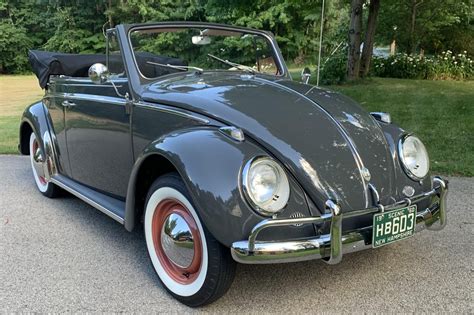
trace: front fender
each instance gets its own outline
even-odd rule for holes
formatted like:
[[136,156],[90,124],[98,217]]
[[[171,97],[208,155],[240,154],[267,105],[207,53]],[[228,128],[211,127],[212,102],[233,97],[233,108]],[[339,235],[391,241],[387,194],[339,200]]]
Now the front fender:
[[[222,133],[215,127],[197,127],[172,133],[149,144],[137,159],[132,172],[127,194],[127,201],[125,217],[125,227],[129,230],[133,229],[135,222],[135,189],[137,181],[137,175],[143,162],[152,155],[159,155],[171,162],[180,174],[190,193],[193,202],[203,223],[219,242],[229,247],[233,242],[247,238],[252,228],[264,218],[256,213],[248,204],[243,197],[239,184],[241,171],[246,162],[253,157],[268,154],[252,141],[248,140],[237,142]],[[291,196],[288,205],[281,213],[280,217],[286,217],[298,212],[305,216],[309,215],[308,207],[305,194],[293,178],[289,175],[291,189]],[[309,226],[295,228],[291,227],[273,229],[262,235],[261,239],[292,238],[314,236],[314,228]]]
[[396,188],[395,192],[393,197],[400,199],[405,197],[402,192],[403,188],[407,186],[413,186],[415,190],[414,195],[429,191],[432,189],[431,172],[429,172],[425,179],[417,181],[418,180],[414,180],[407,175],[403,169],[398,153],[398,147],[399,141],[407,132],[394,123],[388,124],[380,122],[379,123],[387,141],[391,154],[394,163]]

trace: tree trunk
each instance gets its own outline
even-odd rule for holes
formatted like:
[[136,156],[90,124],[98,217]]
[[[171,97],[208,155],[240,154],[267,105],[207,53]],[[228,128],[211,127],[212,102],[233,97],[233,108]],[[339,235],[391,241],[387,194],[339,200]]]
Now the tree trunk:
[[392,42],[390,45],[390,55],[395,55],[396,51],[396,41],[394,38]]
[[112,16],[112,0],[108,0],[108,16],[109,28],[114,28],[114,24]]
[[417,11],[418,7],[422,4],[424,0],[411,0],[411,15],[409,39],[409,43],[407,51],[408,54],[412,54],[414,52],[415,46],[415,35],[416,21]]
[[351,7],[351,17],[349,31],[349,47],[348,52],[347,75],[347,80],[354,80],[359,77],[360,59],[361,30],[362,26],[362,8],[363,0],[352,0]]
[[370,69],[370,65],[372,57],[374,43],[374,39],[377,21],[377,18],[380,6],[380,0],[371,0],[369,7],[369,13],[368,18],[367,27],[363,49],[362,53],[360,69],[360,74],[363,78],[368,75]]

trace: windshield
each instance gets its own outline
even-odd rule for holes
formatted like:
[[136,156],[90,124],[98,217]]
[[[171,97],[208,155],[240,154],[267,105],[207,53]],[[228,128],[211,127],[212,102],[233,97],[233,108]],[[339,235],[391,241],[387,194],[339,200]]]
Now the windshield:
[[213,28],[179,27],[172,28],[165,28],[141,29],[133,30],[130,34],[130,40],[137,65],[140,72],[145,78],[152,79],[168,74],[187,71],[201,72],[206,71],[241,71],[251,73],[261,73],[275,75],[280,75],[282,72],[279,67],[270,41],[264,35],[249,33],[244,31]]

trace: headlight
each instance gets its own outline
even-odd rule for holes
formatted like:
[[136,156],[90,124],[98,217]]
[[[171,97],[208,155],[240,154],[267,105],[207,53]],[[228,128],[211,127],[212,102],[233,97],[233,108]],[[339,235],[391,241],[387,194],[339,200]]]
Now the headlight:
[[249,161],[244,168],[242,178],[244,191],[248,200],[257,211],[264,215],[271,216],[284,208],[288,202],[290,191],[288,179],[285,172],[281,166],[271,158],[265,157],[259,157]]
[[409,135],[401,139],[399,145],[399,157],[407,175],[413,179],[418,180],[424,178],[428,174],[429,168],[429,158],[426,149],[421,140],[414,136]]

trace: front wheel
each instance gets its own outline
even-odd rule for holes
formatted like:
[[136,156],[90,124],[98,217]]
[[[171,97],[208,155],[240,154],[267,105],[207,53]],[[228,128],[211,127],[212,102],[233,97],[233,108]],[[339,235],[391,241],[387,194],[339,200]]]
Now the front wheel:
[[145,211],[144,228],[148,252],[154,268],[160,280],[168,292],[181,302],[192,307],[200,306],[211,303],[219,298],[229,289],[235,274],[235,263],[231,257],[230,251],[219,243],[202,224],[196,211],[191,202],[188,191],[178,174],[171,173],[158,178],[152,185],[148,193]]

